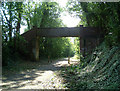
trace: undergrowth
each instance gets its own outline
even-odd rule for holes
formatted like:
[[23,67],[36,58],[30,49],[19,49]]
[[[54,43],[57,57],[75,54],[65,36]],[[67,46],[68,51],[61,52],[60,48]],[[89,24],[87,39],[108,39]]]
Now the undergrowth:
[[66,87],[70,88],[71,90],[86,89],[118,89],[116,90],[120,89],[120,46],[114,46],[111,48],[106,47],[104,42],[98,47],[96,48],[92,54],[88,56],[79,63],[81,64],[75,65],[71,65],[71,66],[64,69],[61,72],[62,77],[64,77],[66,85]]

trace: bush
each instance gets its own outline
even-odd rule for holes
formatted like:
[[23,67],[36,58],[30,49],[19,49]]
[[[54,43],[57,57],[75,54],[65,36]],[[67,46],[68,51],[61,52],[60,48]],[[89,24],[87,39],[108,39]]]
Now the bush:
[[19,44],[16,39],[16,43],[15,45],[14,39],[10,42],[3,42],[2,51],[2,65],[5,66],[10,66],[15,64],[20,58],[21,54],[24,55],[22,54],[27,55],[28,52],[27,51],[25,46],[24,46],[26,42],[22,37],[19,37]]

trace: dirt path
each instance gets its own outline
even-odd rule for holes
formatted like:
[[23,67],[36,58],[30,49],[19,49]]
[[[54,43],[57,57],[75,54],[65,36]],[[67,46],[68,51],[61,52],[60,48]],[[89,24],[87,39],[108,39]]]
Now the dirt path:
[[[40,65],[40,67],[35,69],[30,70],[23,72],[21,72],[21,73],[8,78],[2,82],[3,89],[13,89],[11,88],[18,89],[68,89],[66,88],[65,88],[65,84],[63,83],[64,79],[61,77],[55,74],[58,72],[59,72],[60,69],[66,66],[70,66],[69,65],[67,60],[69,59],[65,58],[64,59],[60,59],[53,62],[54,63],[44,65]],[[74,64],[78,62],[77,60],[71,59],[71,64]]]

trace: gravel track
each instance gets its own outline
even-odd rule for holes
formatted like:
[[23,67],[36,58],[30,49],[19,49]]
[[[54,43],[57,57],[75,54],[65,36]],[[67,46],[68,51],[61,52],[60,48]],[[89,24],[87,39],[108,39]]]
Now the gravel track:
[[[69,59],[65,58],[64,59],[60,59],[53,62],[49,64],[44,65],[40,65],[40,67],[38,68],[23,72],[19,74],[12,76],[11,77],[6,79],[7,80],[3,80],[2,84],[2,88],[5,89],[68,89],[65,86],[64,82],[63,84],[64,80],[61,76],[60,76],[56,74],[56,73],[60,71],[60,69],[66,66],[70,66],[69,65],[67,60]],[[78,61],[71,59],[71,64],[77,63]]]

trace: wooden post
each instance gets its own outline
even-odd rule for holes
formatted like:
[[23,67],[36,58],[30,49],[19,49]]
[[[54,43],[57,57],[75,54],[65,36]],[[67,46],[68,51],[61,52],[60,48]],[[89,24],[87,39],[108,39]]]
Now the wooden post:
[[39,61],[39,37],[37,35],[36,39],[36,43],[35,48],[36,46],[35,51],[35,60],[38,61]]
[[68,56],[68,64],[70,64],[70,56]]
[[[70,50],[68,53],[68,64],[70,64]],[[69,47],[69,46],[68,45],[68,47]]]

